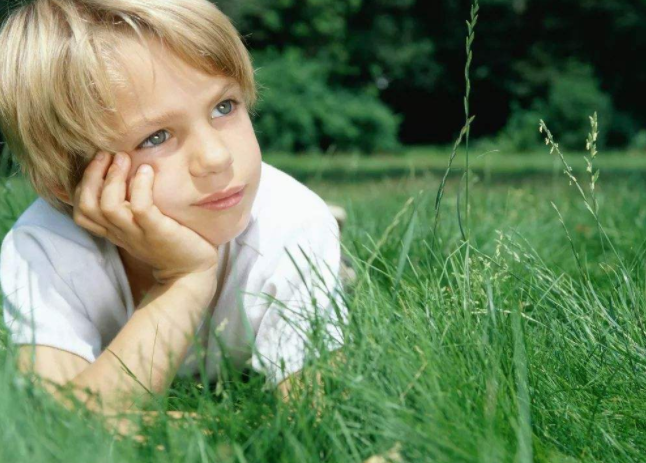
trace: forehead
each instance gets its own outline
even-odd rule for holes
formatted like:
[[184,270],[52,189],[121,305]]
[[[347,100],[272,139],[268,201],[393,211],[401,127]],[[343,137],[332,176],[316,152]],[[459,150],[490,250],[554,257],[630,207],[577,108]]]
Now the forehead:
[[221,74],[211,74],[190,65],[170,49],[153,40],[147,39],[145,46],[134,39],[127,39],[120,42],[115,49],[116,69],[112,69],[114,85],[113,84],[116,108],[122,130],[130,126],[129,122],[160,113],[181,110],[181,106],[189,106],[202,98],[213,94],[214,88],[223,88],[236,80]]

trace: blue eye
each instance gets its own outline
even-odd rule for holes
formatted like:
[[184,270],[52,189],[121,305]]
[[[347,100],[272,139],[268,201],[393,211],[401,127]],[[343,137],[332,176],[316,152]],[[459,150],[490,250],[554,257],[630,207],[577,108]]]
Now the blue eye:
[[[161,137],[159,135],[164,133],[168,134],[168,131],[164,130],[159,130],[161,131],[156,132],[153,134],[142,143],[138,148],[149,148],[161,145],[163,143],[169,138],[165,137],[159,144],[154,143],[155,140],[159,141]],[[149,141],[153,142],[152,146],[148,145],[149,146],[146,146]]]
[[[168,140],[169,136],[163,137],[159,136],[162,134],[169,134],[168,130],[161,130],[154,133],[140,144],[137,149],[153,148],[161,145]],[[214,109],[222,114],[221,116],[216,116],[213,118],[218,118],[229,115],[234,109],[234,107],[237,103],[237,101],[229,99],[222,102],[218,104]],[[147,143],[151,142],[152,144]]]
[[232,100],[225,100],[216,106],[216,110],[220,112],[221,114],[226,115],[227,115],[232,112],[234,108],[233,107],[235,102]]

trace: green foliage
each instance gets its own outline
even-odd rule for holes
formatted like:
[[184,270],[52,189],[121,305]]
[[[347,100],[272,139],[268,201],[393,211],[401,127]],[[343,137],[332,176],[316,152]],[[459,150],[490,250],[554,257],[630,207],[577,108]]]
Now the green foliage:
[[542,118],[552,127],[554,132],[559,134],[560,144],[566,149],[583,150],[585,147],[584,143],[589,129],[589,122],[584,115],[597,112],[602,120],[599,146],[604,147],[604,135],[612,124],[613,108],[610,96],[603,91],[590,65],[570,61],[562,71],[550,73],[547,81],[548,87],[546,98],[533,100],[531,106],[525,110],[517,101],[512,102],[512,109],[506,126],[501,134],[501,141],[508,147],[515,150],[524,151],[535,149],[541,138],[538,133],[538,121]]
[[[473,85],[480,90],[474,94],[473,109],[478,118],[473,128],[477,136],[493,136],[506,126],[505,134],[510,145],[522,148],[533,143],[537,120],[542,117],[560,134],[563,146],[580,146],[585,137],[585,115],[597,111],[601,122],[601,133],[611,146],[625,146],[646,123],[646,115],[634,98],[646,79],[646,69],[640,59],[616,60],[617,54],[623,50],[642,50],[646,45],[646,6],[644,2],[615,2],[568,0],[546,0],[539,2],[524,0],[483,0],[478,49],[473,71]],[[401,134],[405,143],[448,143],[462,124],[461,112],[455,102],[463,96],[464,21],[468,16],[470,0],[381,0],[377,1],[357,0],[251,0],[247,1],[223,0],[218,2],[235,20],[253,50],[299,48],[306,57],[332,64],[330,81],[352,89],[375,85],[380,89],[380,98],[395,112],[403,115]],[[428,113],[434,124],[420,124],[417,114]],[[590,68],[568,69],[571,60],[588,64]],[[518,102],[520,109],[515,109],[511,102]],[[614,110],[607,104],[610,97]]]
[[537,129],[539,119],[544,116],[538,109],[534,108],[526,110],[521,107],[518,102],[513,101],[511,112],[507,124],[498,138],[499,143],[505,148],[522,152],[527,152],[536,149],[541,140]]
[[351,91],[332,87],[329,82],[330,69],[319,61],[305,58],[297,49],[289,49],[281,53],[273,50],[255,54],[257,77],[261,89],[255,125],[257,135],[263,149],[271,151],[349,151],[358,150],[366,153],[397,150],[397,134],[399,120],[374,94],[366,90]]
[[[609,96],[601,90],[592,68],[587,65],[571,62],[564,71],[556,76],[551,83],[547,101],[544,103],[538,102],[537,106],[544,115],[544,119],[550,124],[554,132],[559,134],[560,143],[565,147],[571,149],[583,149],[585,140],[589,129],[589,122],[585,116],[596,112],[602,116],[602,129],[609,127],[613,112],[612,102]],[[603,147],[603,136],[599,145]]]
[[253,50],[299,48],[306,57],[332,64],[331,74],[333,79],[344,79],[344,85],[355,87],[376,82],[379,77],[394,81],[409,79],[416,85],[431,85],[440,70],[435,62],[433,41],[425,36],[413,11],[416,4],[415,0],[381,0],[377,2],[362,0],[251,0],[243,2],[232,0],[225,0],[217,3],[223,10],[232,17]]
[[[437,61],[435,40],[430,37],[424,30],[415,9],[418,2],[414,0],[390,0],[368,1],[363,0],[360,8],[350,19],[349,26],[350,32],[346,46],[349,55],[350,77],[363,81],[379,83],[383,90],[392,86],[402,88],[432,88],[437,82],[443,70]],[[344,79],[351,84],[352,79]],[[465,10],[464,17],[469,14]]]
[[358,10],[363,0],[251,0],[242,2],[235,0],[222,0],[217,5],[231,17],[238,28],[246,38],[253,51],[276,47],[281,49],[298,47],[308,57],[338,64],[348,62],[348,52],[345,44],[348,37],[348,25],[349,17]]
[[646,151],[646,130],[640,130],[631,141],[630,148],[633,150]]
[[[415,0],[381,0],[377,2],[362,0],[253,0],[242,2],[231,0],[223,0],[217,3],[233,19],[255,56],[260,58],[276,50],[287,54],[298,48],[303,59],[320,69],[311,84],[317,88],[303,92],[299,91],[298,95],[319,95],[323,85],[331,87],[326,93],[335,94],[325,98],[324,105],[335,107],[336,120],[321,115],[320,102],[301,101],[296,115],[289,117],[289,126],[297,126],[305,132],[279,135],[277,140],[272,140],[270,135],[265,136],[265,144],[274,147],[299,147],[323,149],[327,146],[367,152],[395,148],[399,133],[399,121],[404,118],[394,118],[387,113],[399,113],[397,106],[390,104],[390,111],[380,101],[387,102],[382,93],[388,89],[404,90],[412,87],[431,87],[442,73],[442,68],[436,64],[434,41],[425,35],[413,11],[416,5]],[[284,97],[291,88],[281,79],[279,70],[276,79],[266,77],[266,82],[277,83]],[[316,120],[324,120],[323,134],[317,138]],[[279,119],[272,118],[263,129],[274,128]],[[295,61],[291,56],[284,59],[288,67]]]

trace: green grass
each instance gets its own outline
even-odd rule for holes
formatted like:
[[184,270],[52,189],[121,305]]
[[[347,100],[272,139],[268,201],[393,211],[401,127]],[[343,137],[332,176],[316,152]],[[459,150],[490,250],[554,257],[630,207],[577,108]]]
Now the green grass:
[[[336,155],[332,156],[311,154],[295,156],[290,154],[272,153],[265,155],[265,161],[289,172],[301,181],[310,181],[323,180],[334,183],[355,183],[359,181],[405,176],[414,177],[432,173],[442,175],[446,170],[451,148],[431,147],[408,147],[399,154],[380,154],[372,156],[350,155]],[[486,178],[494,176],[500,179],[521,179],[531,176],[559,176],[562,168],[556,156],[548,156],[545,150],[521,154],[503,151],[484,151],[471,148],[470,169]],[[622,176],[646,173],[646,154],[637,152],[605,152],[596,162],[604,175]],[[579,172],[584,172],[586,165],[583,158],[580,154],[571,154],[573,168]],[[464,168],[464,156],[459,156],[452,167],[459,169]]]
[[[325,354],[311,366],[324,376],[323,414],[317,419],[308,394],[287,407],[262,387],[262,378],[255,374],[245,381],[228,381],[217,387],[175,380],[159,409],[199,411],[204,417],[177,430],[165,421],[142,428],[149,442],[117,441],[92,418],[61,409],[40,391],[20,381],[13,368],[5,333],[0,344],[0,461],[206,461],[357,462],[401,444],[402,461],[455,462],[639,462],[646,456],[646,282],[643,262],[646,237],[645,160],[638,157],[600,156],[601,177],[597,186],[601,222],[618,255],[611,254],[580,197],[562,174],[553,175],[553,160],[546,152],[529,157],[495,154],[472,160],[470,270],[468,282],[464,270],[465,247],[461,244],[456,217],[458,176],[450,177],[441,211],[438,240],[433,247],[433,206],[441,172],[446,167],[447,153],[411,150],[405,156],[364,159],[341,157],[330,160],[269,156],[265,159],[302,179],[324,199],[346,206],[349,216],[342,245],[354,262],[361,283],[347,289],[351,318],[346,331],[346,365],[334,369]],[[25,194],[16,184],[7,195],[10,204],[25,204]],[[1,208],[3,231],[10,225],[17,208]],[[526,177],[528,167],[513,168],[524,158],[534,170]],[[563,227],[551,202],[558,208],[570,238]],[[477,167],[488,159],[488,170]]]

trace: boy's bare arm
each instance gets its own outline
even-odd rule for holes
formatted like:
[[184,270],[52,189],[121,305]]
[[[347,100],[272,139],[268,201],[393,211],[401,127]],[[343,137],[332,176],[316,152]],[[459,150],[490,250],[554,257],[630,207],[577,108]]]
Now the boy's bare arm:
[[134,394],[141,397],[140,405],[146,402],[150,394],[161,393],[169,386],[184,358],[200,322],[205,316],[210,301],[215,293],[216,276],[214,270],[189,275],[167,284],[155,285],[127,323],[97,359],[68,383],[75,390],[74,394],[93,410],[100,410],[99,404],[94,397],[83,392],[86,387],[101,398],[104,412],[127,411],[134,403],[129,398]]
[[163,214],[155,205],[153,199],[154,172],[149,165],[147,171],[140,168],[128,182],[131,164],[129,156],[124,152],[114,156],[101,151],[88,166],[73,198],[74,222],[99,236],[105,237],[137,259],[150,265],[156,282],[131,318],[96,360],[68,383],[75,388],[75,394],[92,409],[99,409],[99,403],[81,391],[84,387],[98,394],[104,403],[103,411],[119,411],[128,409],[134,404],[123,397],[138,392],[143,396],[163,391],[172,380],[216,291],[218,255],[217,248],[195,232]]

